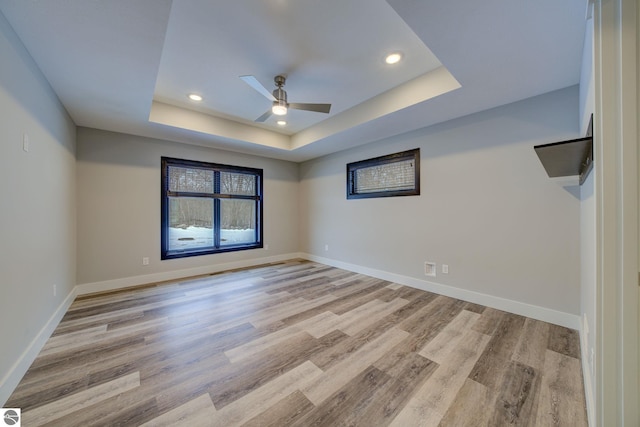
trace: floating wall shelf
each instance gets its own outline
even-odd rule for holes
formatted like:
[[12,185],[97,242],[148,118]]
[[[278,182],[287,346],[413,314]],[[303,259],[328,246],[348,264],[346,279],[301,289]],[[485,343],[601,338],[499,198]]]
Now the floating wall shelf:
[[582,184],[593,167],[593,148],[592,125],[592,118],[587,137],[576,139],[534,146],[536,152],[549,177],[579,176],[579,183]]

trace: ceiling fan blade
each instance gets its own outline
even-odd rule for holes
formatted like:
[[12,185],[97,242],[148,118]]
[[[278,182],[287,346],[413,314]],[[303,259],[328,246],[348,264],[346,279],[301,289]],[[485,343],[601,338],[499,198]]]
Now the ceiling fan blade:
[[324,113],[330,113],[331,104],[325,104],[303,103],[289,103],[289,108],[300,110],[303,110]]
[[263,115],[262,115],[255,120],[255,122],[263,122],[267,120],[272,114],[272,111],[270,107]]
[[244,75],[239,77],[241,79],[255,90],[260,93],[268,99],[272,101],[276,101],[276,99],[271,92],[267,89],[252,75]]

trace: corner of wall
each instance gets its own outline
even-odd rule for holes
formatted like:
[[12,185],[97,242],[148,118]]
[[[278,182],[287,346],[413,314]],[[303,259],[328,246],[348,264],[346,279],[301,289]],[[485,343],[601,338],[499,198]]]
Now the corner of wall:
[[0,381],[0,407],[4,405],[15,389],[59,323],[78,294],[78,289],[76,285],[61,303],[52,315],[4,377]]

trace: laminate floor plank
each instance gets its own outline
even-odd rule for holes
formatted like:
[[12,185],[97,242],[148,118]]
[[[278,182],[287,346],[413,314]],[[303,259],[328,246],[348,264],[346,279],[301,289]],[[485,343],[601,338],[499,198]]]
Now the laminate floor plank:
[[340,330],[351,336],[362,330],[372,323],[393,312],[407,303],[405,300],[397,299],[387,304],[381,300],[375,299],[335,318],[324,325],[325,329],[324,334],[336,329]]
[[[221,351],[216,349],[192,334],[182,333],[178,337],[171,340],[172,346],[160,347],[144,345],[143,341],[136,345],[118,347],[113,351],[86,358],[79,357],[79,361],[72,360],[65,366],[57,365],[48,370],[36,369],[30,370],[25,378],[30,380],[22,382],[11,397],[19,406],[28,408],[35,404],[44,402],[83,389],[100,382],[100,378],[107,376],[109,372],[124,374],[134,370],[142,372],[143,378],[153,374],[153,369],[160,370],[167,370],[172,366],[180,368],[190,363]],[[193,343],[204,344],[199,347]],[[135,358],[130,357],[133,352]],[[172,348],[178,349],[172,352]]]
[[[86,357],[80,356],[76,358],[71,358],[52,364],[38,367],[32,366],[27,372],[10,397],[7,403],[14,403],[16,407],[28,409],[61,397],[71,392],[86,388],[88,381],[88,376],[94,372],[98,372],[105,366],[110,367],[108,360],[132,349],[141,351],[145,349],[143,339],[141,339],[132,343],[123,343],[115,348],[105,349],[103,353],[95,352]],[[126,361],[117,361],[119,365],[127,361],[131,361],[131,357],[127,356]]]
[[158,412],[156,406],[154,397],[146,397],[132,401],[126,400],[122,400],[122,405],[116,405],[112,402],[118,401],[123,394],[121,394],[90,406],[85,407],[81,410],[71,413],[46,424],[47,426],[58,427],[81,427],[90,426],[95,427],[128,426],[136,426],[147,421],[150,415]]
[[255,388],[265,384],[285,372],[309,360],[312,354],[329,345],[335,345],[347,336],[338,331],[316,340],[305,332],[300,332],[278,346],[267,349],[262,354],[243,359],[236,363],[232,363],[219,372],[213,372],[214,380],[209,391],[215,406],[219,409],[249,393]]
[[503,311],[488,307],[483,311],[481,316],[473,327],[473,330],[488,335],[493,335],[502,321],[503,318],[507,313]]
[[358,317],[347,318],[346,315],[340,316],[345,319],[338,326],[339,329],[349,335],[352,336],[374,323],[393,313],[400,308],[408,304],[408,301],[398,298],[396,298],[388,302],[385,302],[379,306],[371,309],[366,312],[362,313]]
[[551,350],[547,350],[542,375],[541,388],[536,421],[538,425],[547,426],[581,426],[586,425],[586,407],[582,392],[584,388],[580,374],[580,360]]
[[[398,414],[402,410],[416,390],[422,386],[440,365],[415,353],[410,353],[394,365],[393,371],[383,371],[393,379],[377,390],[369,407],[359,415],[354,425],[372,426],[381,425],[388,425]],[[385,365],[377,362],[373,366]]]
[[103,401],[112,396],[117,395],[140,385],[140,378],[138,373],[133,373],[126,376],[95,387],[89,390],[73,394],[56,401],[23,413],[23,421],[26,425],[35,426],[45,425],[56,419],[76,411],[87,406]]
[[238,426],[250,420],[286,398],[291,394],[298,390],[302,389],[322,375],[322,371],[310,362],[307,361],[284,373],[231,403],[223,408],[218,410],[215,416],[211,421],[211,425],[230,426]]
[[269,334],[268,334],[231,348],[225,351],[225,354],[229,359],[233,363],[246,358],[255,356],[272,347],[280,345],[295,337],[295,336],[306,332],[304,324],[299,324],[279,329]]
[[412,426],[437,426],[442,419],[464,384],[467,377],[489,341],[491,337],[469,330],[460,342],[459,351],[455,352],[445,363],[440,365],[429,378],[416,392],[407,404],[392,421],[390,425],[399,427]]
[[400,323],[399,328],[406,330],[410,333],[411,339],[410,351],[419,352],[424,346],[441,332],[462,310],[464,302],[444,297],[445,298],[438,297],[429,304],[422,310],[417,312]]
[[357,425],[360,421],[360,415],[369,408],[373,401],[377,389],[384,387],[392,379],[374,366],[370,366],[356,375],[342,387],[320,403],[305,416],[296,421],[292,426],[316,427],[343,425]]
[[581,359],[578,331],[555,325],[549,325],[549,332],[548,349],[577,359]]
[[445,426],[550,425],[587,426],[578,331],[302,259],[292,260],[81,296],[74,301],[4,406],[21,408],[24,424],[68,427],[161,425],[218,426],[403,426],[436,425]]
[[204,394],[176,408],[140,425],[144,427],[168,427],[181,424],[189,426],[198,426],[207,425],[215,415],[216,411],[214,406],[208,394]]
[[370,277],[362,274],[356,273],[351,273],[351,274],[333,281],[332,283],[336,289],[342,289],[346,287],[351,288],[356,285],[365,281],[372,279]]
[[440,427],[495,427],[489,424],[489,418],[492,414],[492,410],[495,404],[495,399],[485,386],[467,378],[456,397],[447,410],[439,424]]
[[448,357],[457,350],[461,340],[465,337],[465,333],[476,322],[480,315],[463,309],[459,314],[419,351],[420,355],[426,358],[434,361],[440,364],[445,363]]
[[321,313],[329,311],[338,314],[350,311],[344,310],[344,306],[355,307],[372,300],[376,299],[376,291],[366,283],[357,283],[353,287],[334,289],[327,292],[335,297],[335,299],[281,319],[285,323],[291,325],[315,316]]
[[275,288],[280,292],[287,292],[306,298],[308,293],[318,291],[326,292],[333,288],[330,278],[325,276],[326,271],[322,271],[324,272],[303,278],[305,280],[295,279],[285,285]]
[[385,324],[377,321],[375,324],[359,332],[353,336],[348,336],[340,331],[336,330],[330,333],[341,332],[346,338],[333,346],[324,348],[310,356],[310,360],[320,368],[326,370],[346,359],[350,357],[362,347],[368,343],[376,339],[394,327],[394,323],[389,322]]
[[515,348],[511,358],[512,360],[532,367],[539,371],[543,368],[547,344],[549,340],[549,328],[551,325],[545,322],[527,318],[525,321],[519,341]]
[[538,371],[531,367],[517,362],[510,362],[495,405],[495,409],[490,421],[490,425],[536,426],[538,400],[540,395],[541,377],[541,371]]
[[165,317],[149,321],[140,322],[139,324],[113,330],[106,327],[102,330],[96,330],[99,328],[92,328],[92,332],[87,334],[76,334],[68,340],[66,336],[59,335],[48,341],[40,352],[39,356],[45,358],[51,355],[51,358],[60,357],[67,357],[67,353],[74,353],[89,348],[101,347],[103,343],[115,341],[124,338],[128,339],[134,337],[142,336],[155,329],[161,329],[168,325],[168,319]]
[[397,293],[397,297],[410,301],[410,302],[417,298],[422,298],[426,296],[431,295],[435,298],[437,295],[430,292],[425,291],[415,288],[411,288],[411,287],[403,285],[396,289]]
[[496,391],[503,380],[508,363],[520,339],[525,320],[525,317],[507,313],[497,327],[486,348],[471,372],[469,378],[486,386]]
[[277,427],[290,426],[309,412],[316,407],[306,397],[301,391],[297,390],[275,404],[263,412],[257,415],[248,421],[242,424],[242,427]]
[[469,311],[476,313],[481,314],[484,312],[487,307],[477,304],[469,302],[468,302],[464,305],[463,309]]
[[407,333],[398,329],[392,328],[374,340],[366,344],[347,358],[327,369],[320,378],[311,385],[302,390],[306,397],[316,405],[320,404],[328,397],[342,387],[357,375],[381,357],[403,339],[407,336]]
[[[412,334],[437,329],[438,332],[462,311],[464,302],[444,296],[437,296],[428,304],[423,307],[417,312],[402,321],[398,327]],[[431,337],[437,335],[437,333],[432,333]]]
[[[385,292],[383,284],[381,282],[372,280],[362,280],[354,289],[357,287],[362,287],[358,292],[351,292],[351,289],[347,288],[339,289],[332,291],[332,295],[336,296],[337,299],[327,306],[328,309],[336,314],[341,315],[346,313],[360,306],[378,298],[379,293]],[[349,291],[348,296],[344,296],[345,291]]]
[[267,325],[273,322],[318,306],[336,299],[333,295],[328,294],[322,297],[311,300],[300,299],[299,301],[292,301],[285,305],[272,310],[265,310],[264,313],[258,315],[252,316],[251,323],[258,327],[260,326]]

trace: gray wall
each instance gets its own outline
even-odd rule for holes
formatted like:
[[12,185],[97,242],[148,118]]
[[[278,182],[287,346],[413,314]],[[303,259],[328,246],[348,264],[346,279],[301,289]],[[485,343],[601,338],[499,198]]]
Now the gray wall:
[[[565,187],[548,178],[533,149],[538,144],[578,137],[578,87],[572,87],[420,130],[304,163],[301,167],[301,250],[312,255],[411,277],[575,315],[580,314],[580,209],[579,190],[575,187]],[[421,148],[421,196],[407,197],[345,200],[345,167],[348,163],[417,147]],[[432,261],[438,264],[437,278],[424,277],[424,261]],[[449,265],[449,274],[442,274],[440,268],[443,263]]]
[[[258,259],[298,252],[298,165],[294,163],[171,142],[79,127],[77,138],[77,171],[78,259],[77,280],[79,285],[141,276],[142,282],[149,275],[200,268],[206,266]],[[163,156],[259,168],[264,169],[264,240],[269,248],[160,261],[160,161]],[[142,266],[142,257],[150,257],[149,266]]]
[[[27,368],[31,361],[26,353],[39,339],[47,339],[50,331],[43,330],[75,286],[75,127],[45,79],[1,13],[0,15],[0,180],[2,187],[0,198],[0,352],[0,403],[4,402],[19,377],[14,376]],[[23,133],[28,135],[30,146],[28,152],[23,151]],[[57,295],[53,296],[53,285],[57,285]]]

